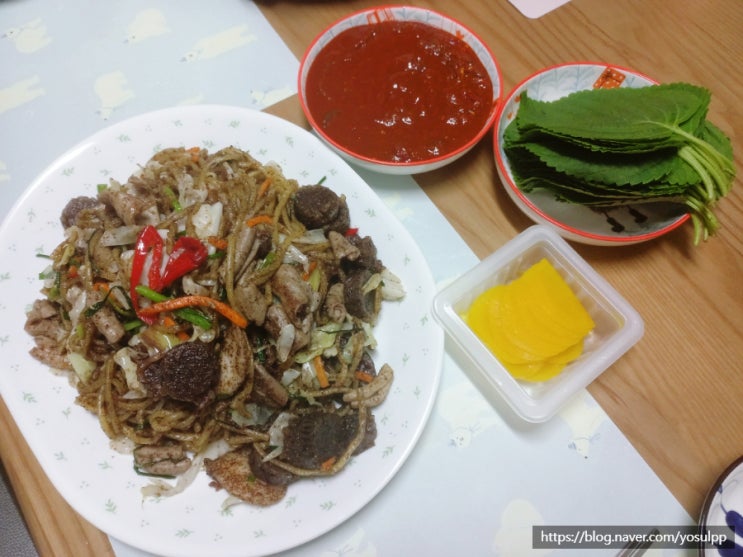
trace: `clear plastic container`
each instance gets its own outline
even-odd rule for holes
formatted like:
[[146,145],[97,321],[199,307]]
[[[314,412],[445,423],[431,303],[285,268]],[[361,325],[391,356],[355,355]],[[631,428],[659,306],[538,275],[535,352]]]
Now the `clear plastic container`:
[[[484,384],[497,391],[520,417],[530,422],[542,422],[549,419],[575,394],[589,384],[634,345],[643,335],[644,325],[640,316],[620,294],[587,263],[564,239],[546,225],[536,225],[527,229],[437,293],[433,301],[434,316],[455,343],[471,360]],[[515,379],[460,317],[478,296],[493,285],[511,282],[542,258],[546,258],[558,271],[573,290],[595,322],[595,327],[586,338],[582,355],[571,363],[556,377],[544,382],[529,382]]]

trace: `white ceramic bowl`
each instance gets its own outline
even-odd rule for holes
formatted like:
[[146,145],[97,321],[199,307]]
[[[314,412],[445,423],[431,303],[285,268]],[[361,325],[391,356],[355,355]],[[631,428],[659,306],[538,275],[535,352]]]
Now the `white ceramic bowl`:
[[[434,316],[456,344],[471,360],[481,384],[500,395],[522,419],[532,422],[547,421],[575,394],[594,380],[637,342],[644,332],[644,325],[640,316],[619,293],[612,288],[568,243],[551,228],[534,224],[440,291],[434,298]],[[582,355],[571,363],[556,377],[540,383],[528,382],[515,379],[460,317],[469,307],[477,296],[492,286],[512,281],[542,258],[546,258],[565,279],[595,322],[595,327],[586,338]]]
[[508,159],[502,147],[502,140],[505,129],[517,114],[521,92],[527,91],[530,97],[538,100],[553,101],[576,91],[591,89],[608,68],[621,80],[621,87],[641,87],[657,83],[651,78],[629,69],[605,64],[587,63],[571,63],[546,68],[523,80],[501,103],[496,119],[494,134],[494,148],[497,170],[506,191],[517,206],[535,222],[550,226],[566,239],[587,244],[612,246],[638,243],[656,238],[680,226],[690,218],[679,204],[651,203],[640,205],[633,205],[602,211],[574,204],[557,201],[551,192],[539,190],[528,193],[521,191],[514,181]]
[[[298,77],[298,95],[303,110],[312,128],[331,148],[348,161],[363,168],[382,173],[402,175],[426,172],[439,168],[456,160],[469,151],[491,128],[495,120],[496,110],[502,94],[501,76],[499,67],[490,49],[469,29],[462,24],[436,11],[412,6],[382,6],[356,12],[334,23],[314,39],[301,60]],[[375,22],[388,20],[421,22],[446,31],[464,40],[471,48],[487,70],[493,89],[492,105],[486,121],[478,131],[463,144],[454,150],[426,160],[410,162],[394,162],[372,158],[355,152],[351,149],[339,143],[327,134],[309,108],[307,103],[306,86],[308,73],[318,54],[337,35],[350,28]]]

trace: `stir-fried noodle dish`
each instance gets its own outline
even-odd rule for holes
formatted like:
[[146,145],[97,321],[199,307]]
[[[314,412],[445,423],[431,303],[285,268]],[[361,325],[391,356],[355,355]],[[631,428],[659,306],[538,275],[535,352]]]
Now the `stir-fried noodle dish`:
[[375,444],[376,426],[372,409],[384,401],[393,380],[393,370],[384,362],[377,370],[373,329],[384,300],[397,300],[405,296],[401,283],[379,260],[373,240],[352,226],[346,199],[322,183],[301,186],[283,175],[279,166],[261,163],[246,152],[230,146],[212,154],[203,149],[170,148],[158,152],[123,184],[114,180],[100,187],[96,196],[72,198],[60,214],[65,238],[49,256],[41,296],[27,314],[26,329],[36,342],[31,355],[52,368],[68,372],[78,392],[76,402],[96,416],[104,432],[119,445],[131,446],[135,471],[154,477],[144,495],[163,496],[180,492],[203,469],[215,488],[227,490],[233,500],[268,506],[282,500],[290,484],[302,478],[337,474],[352,458]]

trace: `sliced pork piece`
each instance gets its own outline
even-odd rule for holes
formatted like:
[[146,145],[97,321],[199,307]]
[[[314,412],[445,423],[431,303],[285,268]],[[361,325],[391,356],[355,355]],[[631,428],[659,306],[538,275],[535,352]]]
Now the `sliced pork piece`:
[[286,388],[274,377],[268,371],[263,365],[256,363],[254,366],[254,385],[252,397],[255,401],[264,406],[272,408],[283,408],[289,402],[289,394]]
[[24,328],[27,333],[33,337],[36,345],[30,352],[33,357],[54,369],[67,370],[73,369],[66,355],[66,348],[64,340],[67,336],[68,332],[63,323],[56,305],[45,299],[39,299],[34,301],[32,308],[27,316]]
[[154,445],[143,445],[136,448],[133,452],[135,466],[139,472],[153,475],[174,477],[183,473],[189,469],[192,463],[191,459],[187,457],[182,445],[166,445],[162,446]]
[[331,320],[337,323],[341,323],[345,320],[347,313],[344,301],[344,285],[341,283],[335,283],[329,287],[329,289],[325,298],[324,307],[326,313]]
[[155,200],[149,196],[140,195],[140,192],[128,192],[121,185],[115,184],[100,193],[100,198],[111,206],[114,210],[117,216],[127,225],[137,225],[156,224],[159,219],[159,215],[157,205]]
[[25,329],[32,337],[43,336],[59,341],[63,340],[67,334],[62,324],[58,308],[55,304],[46,299],[38,299],[33,302],[32,307],[26,318]]
[[273,303],[267,310],[264,326],[265,330],[270,334],[274,342],[277,357],[280,362],[285,362],[291,353],[297,336],[296,329],[289,319],[280,303]]
[[235,242],[234,266],[236,276],[238,276],[244,266],[254,259],[259,245],[255,242],[256,236],[255,227],[246,227],[239,229]]
[[232,395],[242,386],[246,379],[252,381],[253,366],[252,361],[253,353],[244,329],[233,325],[225,332],[220,354],[220,374],[216,389],[217,396],[224,397]]
[[233,496],[254,505],[261,506],[269,506],[277,503],[283,499],[287,491],[286,485],[270,485],[257,477],[252,470],[250,464],[249,448],[231,451],[215,459],[204,459],[205,472],[214,480],[209,484],[216,489],[224,489]]
[[[115,311],[109,305],[103,305],[92,315],[91,319],[99,332],[105,337],[107,342],[112,345],[117,343],[125,336],[126,332]],[[91,290],[88,294],[88,299],[92,305],[100,303],[104,298],[103,294],[95,290]]]
[[285,311],[293,325],[299,329],[303,328],[305,318],[311,313],[314,299],[312,289],[308,282],[304,281],[302,276],[295,266],[290,264],[282,264],[276,271],[271,280],[272,293],[278,296]]
[[79,196],[71,199],[63,209],[60,218],[61,224],[65,229],[77,224],[77,217],[83,210],[96,208],[103,205],[97,198],[86,196]]
[[268,303],[264,294],[255,284],[246,280],[239,280],[234,290],[235,308],[250,322],[260,326],[264,323],[268,307]]
[[360,249],[356,246],[352,244],[350,240],[345,236],[335,231],[330,231],[327,236],[334,254],[338,260],[346,260],[355,261],[361,254]]

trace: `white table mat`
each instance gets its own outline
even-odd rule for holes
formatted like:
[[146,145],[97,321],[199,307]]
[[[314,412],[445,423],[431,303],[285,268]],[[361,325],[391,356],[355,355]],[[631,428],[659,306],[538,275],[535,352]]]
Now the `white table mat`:
[[534,19],[539,18],[565,4],[569,2],[569,0],[509,0],[511,4],[515,7],[524,15],[529,18]]
[[[439,396],[426,429],[413,454],[394,479],[369,505],[334,531],[282,555],[323,556],[464,555],[525,556],[566,555],[558,550],[531,548],[532,525],[593,524],[686,525],[693,521],[589,394],[585,391],[548,424],[528,425],[515,419],[500,401],[487,399],[469,379],[466,365],[448,344]],[[4,217],[23,190],[56,157],[93,132],[134,115],[169,106],[199,103],[230,104],[261,109],[294,93],[298,63],[253,3],[236,0],[222,0],[206,9],[203,2],[124,0],[95,3],[79,0],[0,2],[0,216]],[[476,257],[410,177],[390,177],[359,171],[408,229],[419,244],[440,286],[478,262]],[[142,552],[111,539],[117,557],[144,556]],[[647,555],[676,556],[682,551],[657,549]],[[591,555],[615,555],[614,550],[590,550]]]

